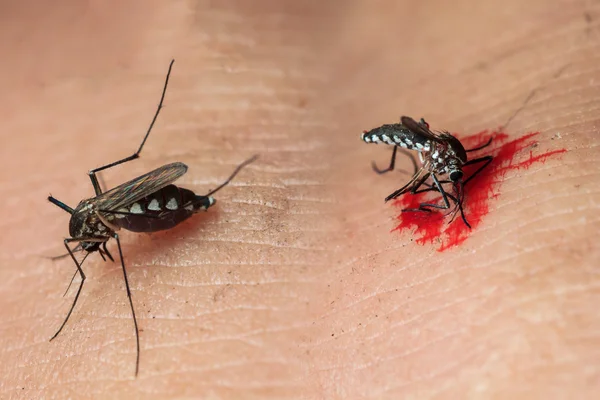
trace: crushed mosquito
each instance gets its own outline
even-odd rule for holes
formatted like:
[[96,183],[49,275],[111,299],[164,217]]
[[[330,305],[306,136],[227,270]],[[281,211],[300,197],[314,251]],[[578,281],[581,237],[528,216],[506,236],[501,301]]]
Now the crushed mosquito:
[[[403,116],[400,123],[383,125],[372,130],[363,132],[361,139],[367,143],[382,143],[394,146],[391,160],[388,168],[381,170],[373,162],[372,167],[379,175],[394,170],[396,155],[398,148],[412,159],[415,170],[414,174],[407,184],[386,197],[386,202],[407,193],[416,194],[431,191],[437,191],[442,195],[443,204],[421,203],[418,208],[403,209],[403,212],[414,211],[431,212],[432,208],[443,209],[451,209],[449,199],[453,201],[455,205],[449,214],[453,214],[452,221],[458,210],[466,227],[471,228],[463,212],[464,192],[464,186],[485,168],[489,165],[494,157],[488,156],[468,160],[467,153],[483,149],[491,144],[492,138],[484,144],[475,148],[466,150],[458,139],[446,131],[437,133],[431,131],[423,118],[418,122],[409,117]],[[464,181],[462,167],[482,163],[476,171]],[[418,167],[413,155],[405,150],[413,150],[417,152],[422,166]],[[455,194],[450,194],[444,189],[443,185],[451,182]],[[440,180],[437,176],[448,176],[447,180]],[[430,176],[433,184],[425,183]],[[424,185],[426,189],[419,189]]]
[[[237,166],[231,175],[220,185],[205,195],[197,195],[189,190],[170,184],[187,172],[187,166],[180,162],[165,165],[141,176],[107,191],[103,193],[98,181],[97,173],[121,164],[137,159],[150,133],[162,107],[174,60],[171,60],[159,104],[152,121],[138,149],[133,155],[92,170],[88,173],[95,192],[95,197],[82,200],[75,209],[49,195],[48,200],[70,214],[69,232],[71,237],[63,241],[68,253],[64,255],[71,257],[76,266],[76,272],[71,280],[70,287],[74,277],[79,273],[81,281],[70,309],[61,326],[50,340],[56,338],[65,326],[76,305],[86,278],[81,266],[89,254],[97,251],[103,259],[114,260],[107,248],[107,242],[112,238],[116,241],[122,268],[126,290],[134,323],[136,339],[136,353],[135,376],[139,370],[140,350],[139,331],[118,233],[121,228],[135,232],[154,232],[172,228],[198,212],[206,210],[215,204],[215,199],[211,196],[228,184],[243,167],[256,160],[256,155]],[[73,254],[79,250],[86,253],[79,263]],[[77,246],[71,249],[69,243],[78,242]]]

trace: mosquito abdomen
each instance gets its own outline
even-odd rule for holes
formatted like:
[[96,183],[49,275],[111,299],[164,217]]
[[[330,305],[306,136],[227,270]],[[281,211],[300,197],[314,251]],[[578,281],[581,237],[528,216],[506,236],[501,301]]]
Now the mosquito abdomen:
[[410,150],[425,151],[430,151],[431,145],[430,141],[420,135],[416,134],[403,125],[401,124],[386,124],[372,130],[363,132],[361,139],[368,143],[382,143],[399,146]]
[[124,229],[135,232],[154,232],[169,229],[184,221],[196,213],[207,209],[216,202],[211,196],[203,196],[197,195],[190,190],[178,187],[174,185],[169,185],[127,206],[115,211],[115,215],[114,224]]

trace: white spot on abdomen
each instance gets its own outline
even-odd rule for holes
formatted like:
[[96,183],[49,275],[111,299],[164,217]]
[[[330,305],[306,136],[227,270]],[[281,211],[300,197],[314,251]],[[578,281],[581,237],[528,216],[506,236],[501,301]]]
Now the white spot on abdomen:
[[148,206],[148,210],[156,211],[160,211],[160,205],[157,199],[152,199],[149,204]]
[[140,204],[139,203],[135,203],[131,205],[130,209],[130,213],[137,214],[143,214],[144,212]]
[[167,210],[168,209],[171,210],[177,210],[178,208],[178,203],[176,199],[174,198],[170,198],[166,205]]
[[382,137],[382,139],[385,143],[390,144],[394,144],[394,143],[387,135],[383,134]]

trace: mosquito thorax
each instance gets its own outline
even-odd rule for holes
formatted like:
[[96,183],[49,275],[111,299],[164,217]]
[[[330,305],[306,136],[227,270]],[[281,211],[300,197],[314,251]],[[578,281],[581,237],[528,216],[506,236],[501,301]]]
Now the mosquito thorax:
[[444,140],[446,145],[447,153],[459,160],[461,164],[467,163],[467,154],[465,149],[460,141],[455,137],[447,132],[443,132],[445,133],[441,136]]
[[106,238],[111,236],[111,229],[99,218],[94,204],[92,199],[87,199],[80,202],[72,214],[69,224],[69,232],[72,237],[89,238]]

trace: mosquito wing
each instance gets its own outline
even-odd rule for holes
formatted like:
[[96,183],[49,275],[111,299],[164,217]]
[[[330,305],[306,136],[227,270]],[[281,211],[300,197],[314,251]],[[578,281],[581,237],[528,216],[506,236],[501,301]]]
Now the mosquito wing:
[[407,116],[401,116],[401,123],[414,133],[423,136],[428,139],[440,143],[444,141],[441,138],[426,127],[422,124],[417,122],[411,118]]
[[163,166],[125,183],[118,186],[96,197],[94,201],[99,210],[115,210],[133,203],[155,192],[168,185],[186,173],[187,169],[186,165],[180,162],[168,164]]

